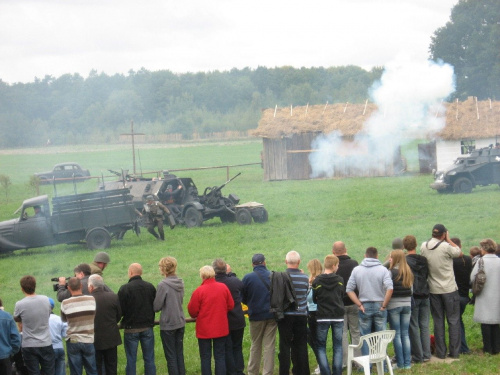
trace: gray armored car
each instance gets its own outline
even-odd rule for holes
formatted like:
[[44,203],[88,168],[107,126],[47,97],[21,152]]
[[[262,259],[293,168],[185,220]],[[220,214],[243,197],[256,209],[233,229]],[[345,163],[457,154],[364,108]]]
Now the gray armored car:
[[491,147],[474,150],[468,155],[457,158],[453,164],[444,170],[435,172],[435,181],[429,186],[441,193],[453,192],[458,193],[471,193],[472,189],[477,186],[485,186],[493,184],[500,184],[500,149]]

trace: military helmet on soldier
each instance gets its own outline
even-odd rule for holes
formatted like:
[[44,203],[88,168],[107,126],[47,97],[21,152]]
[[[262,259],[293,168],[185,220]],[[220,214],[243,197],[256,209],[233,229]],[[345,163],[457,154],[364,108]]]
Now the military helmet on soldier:
[[94,262],[99,263],[110,263],[110,259],[109,255],[105,252],[100,252],[96,254],[94,258]]
[[154,199],[153,195],[148,195],[146,198],[147,201],[153,201]]

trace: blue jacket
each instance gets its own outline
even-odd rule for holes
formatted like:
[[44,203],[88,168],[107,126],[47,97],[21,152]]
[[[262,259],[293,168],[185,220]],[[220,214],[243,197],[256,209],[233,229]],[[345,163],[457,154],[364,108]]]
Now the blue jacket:
[[0,309],[0,360],[3,359],[8,358],[12,355],[18,352],[21,346],[21,339],[15,322],[12,316],[8,313]]
[[248,306],[249,321],[259,321],[263,320],[274,319],[274,315],[270,311],[270,276],[271,272],[263,265],[258,265],[254,267],[254,271],[244,276],[242,280],[243,284],[242,297],[242,302]]

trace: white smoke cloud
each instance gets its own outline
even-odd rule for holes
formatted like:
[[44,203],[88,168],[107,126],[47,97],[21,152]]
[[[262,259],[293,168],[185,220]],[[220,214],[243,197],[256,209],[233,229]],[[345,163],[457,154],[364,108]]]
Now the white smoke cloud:
[[345,141],[339,131],[317,137],[312,143],[311,148],[316,151],[310,154],[309,159],[312,169],[311,177],[332,176],[339,174],[345,174],[353,176],[385,174],[384,170],[392,167],[392,160],[399,147],[415,139],[423,139],[438,133],[445,125],[443,101],[455,90],[453,67],[447,64],[430,61],[416,62],[403,58],[387,64],[380,81],[374,84],[369,91],[370,98],[379,108],[363,125],[363,129],[352,141]]

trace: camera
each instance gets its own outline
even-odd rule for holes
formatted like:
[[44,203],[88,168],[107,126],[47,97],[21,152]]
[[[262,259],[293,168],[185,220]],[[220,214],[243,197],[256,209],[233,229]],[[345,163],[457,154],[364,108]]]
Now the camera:
[[[51,278],[52,283],[53,282],[58,282],[55,284],[53,284],[53,289],[56,293],[58,291],[59,287],[59,277],[53,277],[55,278]],[[71,277],[66,277],[66,282],[65,287],[66,289],[68,285],[67,282]]]

